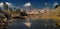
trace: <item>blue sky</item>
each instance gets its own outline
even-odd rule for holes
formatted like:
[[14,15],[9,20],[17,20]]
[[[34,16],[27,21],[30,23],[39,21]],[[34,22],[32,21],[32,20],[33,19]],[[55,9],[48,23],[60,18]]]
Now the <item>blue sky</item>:
[[29,2],[30,4],[31,2],[31,7],[34,8],[43,8],[47,5],[44,4],[47,3],[49,8],[53,8],[55,2],[59,4],[60,4],[60,0],[0,0],[0,2],[7,2],[11,3],[16,6],[18,6],[22,8],[24,4]]

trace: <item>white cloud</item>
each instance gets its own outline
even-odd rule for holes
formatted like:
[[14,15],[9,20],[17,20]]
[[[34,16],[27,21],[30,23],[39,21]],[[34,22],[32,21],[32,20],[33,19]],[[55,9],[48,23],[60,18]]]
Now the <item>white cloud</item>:
[[58,2],[54,2],[53,6],[56,7],[54,6],[59,5]]
[[13,4],[6,2],[6,4],[11,5]]
[[31,3],[27,2],[29,3],[25,3],[24,6],[25,7],[30,7],[31,5]]
[[7,2],[6,3],[9,7],[13,5],[12,4]]
[[[7,2],[6,3],[9,7],[13,5],[12,4]],[[0,7],[3,7],[3,2],[1,2],[0,5]]]
[[3,7],[3,3],[1,1],[0,6],[1,7]]
[[[9,6],[8,7],[13,9],[15,6],[8,2],[5,3]],[[3,2],[0,3],[0,8],[4,9],[2,8],[5,8],[3,6]]]
[[48,3],[45,3],[46,6]]
[[46,2],[45,1],[45,5],[52,5],[50,4]]

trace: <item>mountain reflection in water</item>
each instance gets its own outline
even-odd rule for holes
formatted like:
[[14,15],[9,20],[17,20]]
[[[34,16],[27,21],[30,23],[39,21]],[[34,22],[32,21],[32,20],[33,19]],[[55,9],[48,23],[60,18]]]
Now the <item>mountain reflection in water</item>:
[[[58,28],[55,24],[54,26],[55,20],[50,19],[46,20],[40,19],[35,20],[29,19],[28,21],[21,19],[14,19],[12,23],[9,24],[8,28],[11,29],[59,29],[59,26]],[[24,24],[26,22],[30,22],[31,24],[31,26],[29,27]]]

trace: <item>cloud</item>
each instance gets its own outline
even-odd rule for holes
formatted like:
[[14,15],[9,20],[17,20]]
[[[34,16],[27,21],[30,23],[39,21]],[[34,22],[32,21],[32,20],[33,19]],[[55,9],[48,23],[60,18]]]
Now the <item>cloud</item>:
[[6,4],[11,5],[13,4],[6,2]]
[[24,6],[25,7],[30,7],[31,5],[31,3],[27,2],[29,3],[25,3]]
[[[12,8],[11,9],[13,10],[18,9],[20,8],[13,5],[11,4],[13,3],[5,2],[8,6],[8,9]],[[3,10],[4,10],[3,3],[2,1],[0,4],[0,8]]]
[[7,2],[6,3],[9,7],[13,5],[12,4]]
[[[12,4],[7,2],[5,3],[9,6],[8,7],[12,6]],[[0,5],[0,7],[3,7],[3,2],[1,2]]]
[[48,3],[45,3],[46,6]]
[[45,1],[45,5],[52,5],[50,4],[46,2]]
[[53,6],[56,7],[54,6],[59,5],[58,2],[54,2]]
[[1,1],[0,6],[1,7],[3,7],[3,3]]
[[[7,7],[13,9],[16,7],[13,5],[12,4],[12,3],[7,2],[5,3],[9,6]],[[3,4],[3,2],[0,3],[0,8],[3,9],[4,9]]]

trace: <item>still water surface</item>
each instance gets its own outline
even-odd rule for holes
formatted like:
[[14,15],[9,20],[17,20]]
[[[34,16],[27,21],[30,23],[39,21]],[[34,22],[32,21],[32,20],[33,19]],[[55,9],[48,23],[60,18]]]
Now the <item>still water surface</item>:
[[[54,23],[57,21],[50,19],[47,20],[41,19],[34,20],[30,19],[28,21],[23,19],[14,19],[12,23],[9,24],[8,28],[11,29],[59,29]],[[30,22],[31,23],[30,27],[29,27],[24,24],[26,22]]]

